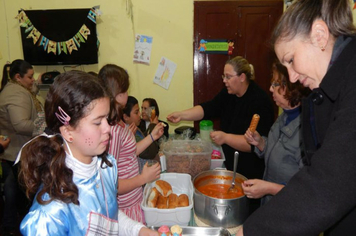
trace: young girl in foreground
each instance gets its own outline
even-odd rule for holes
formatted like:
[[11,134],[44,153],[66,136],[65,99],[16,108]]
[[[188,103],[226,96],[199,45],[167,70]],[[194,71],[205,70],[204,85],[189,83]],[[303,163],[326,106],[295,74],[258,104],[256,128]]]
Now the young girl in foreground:
[[[83,72],[71,71],[58,76],[48,93],[45,105],[45,114],[47,126],[45,133],[33,139],[22,148],[20,180],[26,188],[26,193],[29,198],[34,197],[33,205],[21,224],[20,228],[23,235],[107,235],[111,234],[122,235],[156,235],[156,233],[146,228],[141,224],[130,220],[118,211],[116,198],[117,192],[117,168],[114,158],[105,152],[110,136],[110,127],[107,122],[110,107],[109,99],[104,89],[95,77]],[[116,219],[120,218],[120,226]]]

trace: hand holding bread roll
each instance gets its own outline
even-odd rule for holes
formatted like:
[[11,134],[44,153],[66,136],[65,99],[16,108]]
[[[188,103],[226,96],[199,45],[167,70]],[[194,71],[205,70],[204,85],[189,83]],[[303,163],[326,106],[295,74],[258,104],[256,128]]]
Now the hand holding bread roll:
[[180,194],[178,198],[178,206],[180,207],[184,207],[189,206],[189,199],[187,195],[185,194]]
[[252,133],[255,132],[256,129],[260,119],[260,116],[258,114],[254,114],[251,120],[251,122],[249,128]]

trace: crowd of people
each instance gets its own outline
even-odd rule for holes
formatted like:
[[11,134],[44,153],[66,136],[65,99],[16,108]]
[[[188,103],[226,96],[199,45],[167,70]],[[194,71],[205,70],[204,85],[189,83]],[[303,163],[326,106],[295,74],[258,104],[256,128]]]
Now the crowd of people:
[[[356,219],[355,152],[353,146],[356,141],[354,115],[356,110],[354,101],[356,82],[353,78],[356,67],[356,29],[353,22],[349,0],[296,0],[284,13],[273,32],[271,40],[276,57],[271,68],[272,76],[270,90],[274,101],[282,111],[275,121],[272,102],[267,93],[254,80],[255,74],[254,67],[242,56],[227,59],[223,71],[222,80],[225,86],[213,99],[188,109],[171,113],[167,117],[167,122],[194,121],[219,118],[221,128],[210,133],[211,140],[217,145],[221,145],[226,159],[224,165],[229,170],[233,169],[233,154],[237,149],[240,153],[237,171],[248,179],[241,184],[245,195],[249,200],[249,216],[236,235],[317,235],[323,232],[325,236],[342,235],[356,235],[356,230],[353,224]],[[144,98],[140,107],[138,99],[128,94],[130,80],[128,71],[116,64],[106,64],[97,73],[88,73],[75,70],[58,74],[50,88],[43,106],[36,95],[34,69],[28,62],[18,59],[4,66],[0,94],[0,153],[3,183],[4,205],[2,220],[3,235],[13,235],[19,227],[23,235],[124,235],[157,236],[158,232],[147,228],[145,216],[141,207],[144,185],[160,178],[159,142],[169,138],[169,124],[159,117],[160,112],[156,99]],[[248,129],[253,114],[259,114],[260,120],[256,130]],[[158,160],[157,164],[149,167],[148,160]]]

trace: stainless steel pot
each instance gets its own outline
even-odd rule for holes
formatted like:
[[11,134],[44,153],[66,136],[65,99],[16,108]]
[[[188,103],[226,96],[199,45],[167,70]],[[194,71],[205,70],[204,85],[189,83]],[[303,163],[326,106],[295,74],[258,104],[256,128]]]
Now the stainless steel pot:
[[[226,184],[230,185],[232,180],[233,175],[233,171],[223,170],[208,170],[210,171],[205,171],[199,174],[193,179],[194,193],[194,210],[196,215],[201,221],[210,226],[219,227],[229,228],[238,226],[242,224],[248,216],[249,211],[248,202],[248,198],[244,195],[240,197],[232,199],[221,199],[210,197],[204,194],[197,190],[197,187],[202,186],[209,184]],[[248,179],[242,175],[237,173],[235,180],[238,187],[244,180]],[[217,178],[213,176],[219,176]]]

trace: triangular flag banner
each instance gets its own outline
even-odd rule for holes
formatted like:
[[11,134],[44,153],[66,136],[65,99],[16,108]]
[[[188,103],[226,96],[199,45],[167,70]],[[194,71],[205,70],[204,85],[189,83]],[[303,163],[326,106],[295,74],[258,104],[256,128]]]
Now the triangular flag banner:
[[88,17],[89,19],[95,23],[96,23],[96,14],[94,9],[91,9],[89,12]]
[[[24,33],[28,34],[25,38],[32,38],[34,46],[38,42],[38,46],[43,46],[44,50],[48,53],[54,53],[55,55],[59,55],[63,52],[66,54],[70,53],[71,54],[73,50],[78,50],[80,47],[80,43],[85,43],[85,42],[90,34],[90,30],[84,23],[78,32],[70,39],[66,41],[57,42],[48,38],[38,31],[27,16],[24,10],[21,10],[16,17],[18,20],[21,27],[26,28]],[[96,16],[95,9],[90,9],[88,13],[87,18],[94,22],[96,25]],[[99,44],[97,43],[97,44],[99,48]]]
[[52,51],[56,56],[56,42],[55,42],[51,40],[49,40],[48,44],[47,53],[51,53]]
[[67,41],[66,40],[66,45],[68,49],[69,53],[70,54],[71,54],[73,50],[78,50],[74,42],[73,38],[71,39]]
[[88,27],[85,25],[83,25],[80,30],[81,31],[79,31],[81,35],[85,38],[86,41],[89,34],[90,36],[90,31]]
[[41,34],[34,26],[33,28],[27,37],[28,38],[32,38],[33,40],[33,44],[37,44],[36,43],[40,37],[41,35]]

